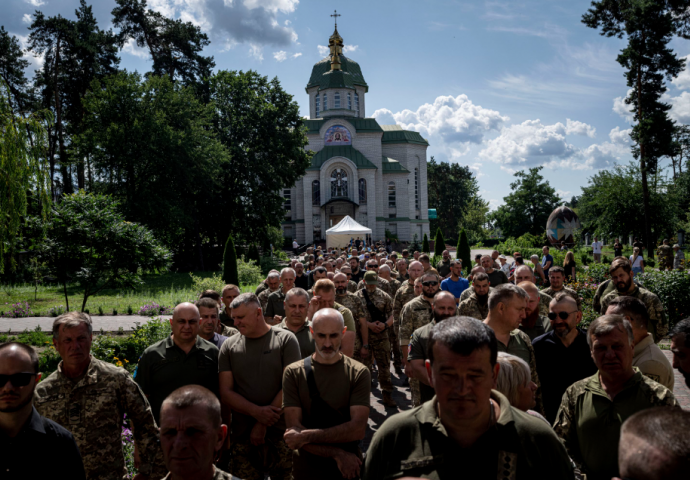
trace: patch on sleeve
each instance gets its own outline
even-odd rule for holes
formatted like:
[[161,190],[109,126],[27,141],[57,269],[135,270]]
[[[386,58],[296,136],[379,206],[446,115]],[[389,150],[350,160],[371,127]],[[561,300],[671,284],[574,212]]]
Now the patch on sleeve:
[[443,463],[443,455],[439,455],[435,456],[431,456],[421,457],[416,459],[406,460],[401,460],[401,470],[407,470],[424,467],[432,465],[439,465]]
[[654,381],[658,383],[662,383],[660,382],[661,378],[660,375],[651,374],[649,373],[645,373],[645,377],[646,376]]
[[497,480],[516,480],[516,475],[518,454],[511,452],[499,451],[498,456],[498,471]]

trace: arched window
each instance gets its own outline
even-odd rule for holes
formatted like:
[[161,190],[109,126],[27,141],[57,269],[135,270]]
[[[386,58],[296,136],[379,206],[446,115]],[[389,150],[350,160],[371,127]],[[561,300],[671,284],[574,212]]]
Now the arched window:
[[324,93],[323,96],[323,111],[327,111],[328,109],[328,98],[327,93]]
[[347,96],[347,106],[348,110],[352,110],[352,98],[350,93],[348,93]]
[[335,92],[334,95],[334,108],[337,109],[341,108],[341,103],[340,92]]
[[316,206],[320,206],[321,202],[321,199],[320,184],[319,180],[314,180],[312,183],[312,205]]
[[348,182],[347,173],[344,169],[338,168],[332,171],[330,180],[331,182],[331,197],[348,197]]
[[355,93],[355,104],[356,116],[358,117],[360,116],[360,112],[359,97],[358,93]]
[[362,204],[366,204],[367,202],[366,180],[362,178],[363,179],[359,179],[359,203]]
[[414,179],[415,185],[414,183],[415,199],[415,209],[419,209],[419,169],[415,167],[414,174]]
[[396,206],[396,186],[394,182],[389,182],[388,185],[388,196],[389,208],[395,208]]
[[315,117],[318,118],[319,118],[320,114],[321,106],[320,96],[318,94],[315,99]]

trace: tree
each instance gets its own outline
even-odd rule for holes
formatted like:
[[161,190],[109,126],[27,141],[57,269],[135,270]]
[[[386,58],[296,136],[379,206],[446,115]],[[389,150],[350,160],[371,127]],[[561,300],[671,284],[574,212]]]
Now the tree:
[[[265,245],[273,241],[271,227],[279,229],[281,220],[284,216],[282,190],[291,187],[303,176],[310,165],[311,153],[303,150],[307,144],[306,129],[297,104],[290,95],[283,90],[277,78],[270,80],[253,71],[245,72],[220,71],[210,79],[211,102],[214,114],[213,127],[218,139],[230,152],[229,164],[220,173],[218,178],[223,187],[218,197],[221,203],[220,208],[209,215],[212,221],[216,220],[218,211],[223,212],[223,221],[220,226],[220,234],[226,236],[231,231],[238,243],[256,242]],[[262,226],[266,228],[256,229],[248,226]]]
[[12,247],[21,224],[22,216],[27,215],[28,196],[33,196],[43,217],[49,212],[49,202],[48,167],[46,162],[45,149],[47,141],[44,125],[50,122],[50,112],[40,111],[25,118],[13,110],[11,88],[4,80],[0,80],[0,213],[0,273],[4,272],[7,249]]
[[54,207],[53,213],[46,225],[46,239],[39,250],[41,259],[46,261],[51,271],[63,286],[67,311],[70,307],[67,292],[67,283],[75,279],[83,291],[82,311],[84,311],[89,297],[107,288],[133,288],[142,283],[140,274],[168,269],[172,254],[154,236],[150,230],[140,225],[126,221],[124,216],[118,212],[118,203],[108,196],[88,194],[80,192],[63,197],[61,202]]
[[489,203],[478,197],[474,197],[467,205],[463,216],[457,228],[466,231],[468,240],[471,244],[475,244],[485,239],[489,236],[489,230],[486,226],[490,224],[489,209]]
[[443,252],[445,249],[445,241],[441,230],[439,226],[436,231],[435,240],[434,255],[437,256],[441,256]]
[[10,109],[15,112],[25,112],[27,108],[30,99],[27,90],[27,80],[25,76],[25,70],[29,65],[29,61],[24,58],[24,54],[18,41],[15,36],[10,36],[3,26],[0,26],[0,78],[4,81],[9,92],[7,99]]
[[673,135],[673,147],[674,145],[673,153],[670,157],[672,162],[673,174],[673,179],[676,180],[683,174],[682,168],[684,159],[687,161],[690,156],[690,126],[686,125],[677,125]]
[[229,234],[225,247],[223,259],[223,281],[227,284],[232,284],[239,285],[239,279],[237,261],[237,257],[233,240],[232,235]]
[[430,220],[430,229],[433,230],[440,227],[446,238],[454,238],[458,231],[457,226],[462,220],[469,204],[475,199],[479,199],[478,193],[479,186],[469,167],[453,163],[437,162],[433,156],[427,164],[428,192],[428,203],[431,208],[436,208],[439,213],[438,218]]
[[561,202],[555,191],[539,173],[543,167],[534,167],[527,172],[519,171],[513,175],[518,179],[510,185],[512,193],[503,198],[505,203],[492,213],[491,217],[502,231],[505,237],[519,237],[525,233],[541,236],[544,232],[548,218],[552,212]]
[[656,173],[659,158],[674,154],[673,135],[675,131],[674,123],[668,116],[670,105],[660,100],[667,89],[663,79],[671,80],[683,70],[685,63],[668,46],[675,35],[690,40],[690,0],[667,1],[663,0],[602,0],[592,2],[592,6],[582,18],[582,22],[590,28],[600,29],[603,36],[620,38],[627,37],[628,43],[617,58],[618,63],[626,70],[625,75],[630,92],[625,101],[632,109],[635,122],[632,129],[631,137],[634,143],[632,151],[639,164],[642,180],[642,198],[646,240],[649,257],[653,257],[654,251],[651,228],[652,223],[648,174]]
[[423,237],[422,248],[422,253],[430,253],[430,250],[428,238],[426,232]]
[[472,267],[471,251],[470,247],[466,233],[464,229],[461,229],[457,247],[456,258],[461,259],[468,276],[470,274]]

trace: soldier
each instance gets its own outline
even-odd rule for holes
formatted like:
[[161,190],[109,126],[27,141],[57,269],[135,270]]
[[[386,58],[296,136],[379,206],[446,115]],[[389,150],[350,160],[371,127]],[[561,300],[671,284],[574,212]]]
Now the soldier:
[[[401,373],[402,360],[401,350],[398,335],[395,328],[388,329],[390,343],[393,354],[393,362],[396,372]],[[391,278],[391,268],[386,264],[379,266],[379,281],[385,280],[389,282],[389,289],[387,292],[393,300],[397,292],[401,286],[401,282],[395,279]]]
[[230,472],[244,480],[262,480],[267,472],[273,480],[291,479],[292,453],[283,440],[285,426],[282,414],[282,377],[285,367],[301,359],[299,345],[294,335],[285,329],[271,327],[265,322],[258,298],[252,294],[242,294],[232,302],[233,317],[240,334],[232,337],[223,344],[218,361],[221,403],[232,411]]
[[494,262],[490,255],[484,255],[481,259],[481,264],[485,271],[485,272],[489,279],[489,283],[492,288],[495,288],[499,285],[509,283],[508,277],[506,275],[503,271],[494,267]]
[[548,317],[541,315],[540,306],[540,293],[536,286],[533,282],[526,281],[518,284],[518,287],[522,288],[529,296],[527,303],[526,316],[521,322],[519,329],[528,335],[531,341],[551,330],[551,324]]
[[313,287],[315,283],[322,279],[328,279],[328,273],[324,267],[317,267],[311,272],[311,276],[313,280],[312,283],[312,287],[307,291],[311,297],[313,294]]
[[215,467],[214,459],[222,447],[227,435],[227,426],[221,423],[221,404],[213,393],[199,385],[189,385],[176,390],[162,402],[161,414],[160,441],[166,465],[170,473],[162,480],[231,480],[235,477]]
[[[255,295],[259,295],[265,290],[271,287],[269,287],[268,275],[267,277],[264,281],[260,283],[255,292]],[[279,274],[278,270],[272,269],[274,270],[269,271],[269,276],[271,276],[271,274]],[[273,290],[277,289],[278,284],[274,284]],[[274,278],[276,277],[271,277]]]
[[390,364],[391,352],[387,329],[393,327],[393,302],[388,294],[378,288],[378,275],[373,271],[368,271],[364,276],[365,288],[356,293],[366,306],[366,315],[369,332],[369,350],[371,354],[365,364],[370,367],[372,358],[376,360],[383,404],[387,407],[398,408],[392,397],[393,388],[391,383]]
[[101,480],[122,479],[126,472],[121,436],[124,414],[131,423],[136,446],[140,459],[136,480],[143,480],[151,476],[161,478],[164,474],[162,453],[158,445],[158,429],[150,406],[144,395],[127,371],[92,357],[90,353],[92,341],[92,323],[89,315],[81,312],[68,312],[56,318],[53,324],[53,343],[62,360],[55,371],[35,388],[34,405],[40,414],[69,430],[75,439],[82,457],[87,478]]
[[[394,332],[397,338],[399,338],[400,322],[400,316],[404,305],[414,298],[419,295],[415,291],[415,281],[419,279],[421,283],[421,277],[423,270],[421,263],[412,261],[408,268],[408,280],[402,283],[395,295],[393,304],[394,326]],[[406,358],[401,349],[401,359],[403,368],[406,364]]]
[[[350,311],[355,319],[356,333],[353,358],[363,363],[363,359],[369,356],[368,327],[366,316],[365,308],[359,296],[352,293],[347,290],[348,281],[346,276],[343,272],[335,275],[333,280],[335,287],[335,301]],[[367,348],[362,349],[363,345],[367,345]]]
[[343,315],[347,332],[343,335],[342,348],[342,353],[350,357],[354,356],[354,348],[356,336],[356,324],[352,312],[347,308],[335,302],[335,285],[330,279],[319,279],[314,286],[314,294],[309,303],[307,313],[308,320],[311,321],[315,313],[319,310],[325,308],[333,308],[339,311]]
[[607,315],[622,315],[630,322],[634,336],[633,366],[638,368],[643,374],[673,391],[674,385],[674,374],[672,365],[661,350],[655,343],[647,328],[649,317],[646,307],[639,299],[628,296],[621,296],[610,301],[606,312]]
[[310,331],[310,323],[307,319],[307,312],[309,301],[309,295],[303,289],[297,288],[293,288],[286,293],[284,301],[284,306],[285,316],[280,324],[276,325],[275,328],[285,329],[292,332],[295,336],[298,342],[300,349],[301,358],[305,358],[310,355],[315,351],[314,341]]
[[295,273],[296,275],[294,285],[296,287],[304,289],[306,291],[309,287],[309,281],[308,277],[305,273],[304,268],[304,264],[301,262],[297,262],[294,267]]
[[296,272],[291,268],[285,268],[281,270],[280,277],[281,286],[279,290],[270,294],[267,301],[267,307],[265,311],[265,317],[270,325],[276,325],[280,323],[285,315],[284,304],[285,296],[288,291],[294,287],[295,283]]
[[[269,296],[273,293],[279,291],[280,287],[280,275],[278,271],[273,271],[268,274],[266,281],[268,288],[261,291],[257,296],[260,302],[263,312],[267,312],[268,300]],[[294,285],[294,278],[293,283]]]
[[526,315],[526,307],[529,296],[523,289],[511,284],[503,284],[496,288],[489,296],[489,312],[484,322],[494,330],[499,350],[516,356],[524,360],[530,367],[532,380],[537,386],[537,405],[534,409],[543,415],[543,405],[541,393],[541,386],[537,371],[534,351],[529,336],[517,328]]
[[554,266],[550,268],[549,275],[550,286],[548,288],[541,290],[541,292],[553,298],[557,293],[561,291],[565,291],[572,295],[577,295],[577,292],[571,288],[565,287],[564,283],[565,281],[565,271],[563,267],[559,266]]
[[690,319],[684,319],[677,323],[670,333],[671,343],[671,350],[673,354],[673,367],[679,371],[685,378],[686,386],[690,387]]
[[354,294],[357,290],[357,283],[351,280],[352,272],[351,268],[348,264],[344,264],[340,271],[342,274],[346,275],[347,279],[347,291]]
[[[479,266],[475,266],[471,271],[468,277],[468,280],[471,284],[474,280],[474,276],[479,273],[485,273],[484,267]],[[461,294],[460,299],[460,303],[469,298],[474,292],[473,288],[468,288]],[[491,286],[490,289],[491,291]]]
[[631,296],[640,299],[645,305],[649,314],[649,331],[654,338],[654,342],[657,343],[668,333],[668,324],[661,301],[655,294],[643,288],[636,285],[633,280],[634,276],[631,270],[631,265],[628,259],[620,257],[614,260],[610,266],[609,271],[612,281],[616,285],[616,290],[608,294],[602,298],[601,312],[605,313],[611,300],[619,296]]
[[222,335],[218,333],[220,323],[217,306],[211,298],[202,298],[195,303],[200,313],[198,336],[213,344],[218,348],[228,337],[238,333],[237,329],[230,327],[226,327],[230,332],[230,336]]
[[489,306],[488,302],[489,296],[489,279],[487,273],[478,273],[474,275],[474,280],[472,284],[472,294],[465,300],[460,303],[458,311],[460,316],[468,316],[482,320],[489,314]]
[[[410,342],[408,346],[408,369],[410,372],[410,377],[416,381],[419,389],[417,398],[413,397],[413,405],[417,406],[432,399],[434,395],[426,369],[425,363],[427,359],[427,346],[431,329],[436,323],[456,315],[457,311],[453,296],[448,292],[438,291],[433,298],[432,305],[432,317],[431,321],[420,327],[416,328],[410,337]],[[410,302],[411,304],[417,301],[421,296]]]
[[[219,315],[220,324],[224,327],[234,327],[231,315],[230,305],[235,298],[241,294],[240,289],[235,285],[229,284],[224,286],[221,295],[221,300],[224,306]],[[217,333],[225,334],[222,330]]]
[[659,260],[659,264],[660,270],[672,270],[673,266],[673,258],[674,256],[671,248],[669,245],[668,239],[664,239],[662,244],[658,248],[657,253]]
[[572,466],[562,445],[546,423],[512,407],[506,397],[493,389],[498,375],[496,340],[490,328],[478,320],[465,317],[452,317],[436,324],[432,329],[428,350],[427,372],[436,393],[436,400],[387,419],[374,435],[365,462],[363,480],[376,480],[406,476],[420,478],[458,478],[460,469],[466,469],[468,478],[495,478],[518,479],[574,479]]
[[424,273],[427,273],[431,271],[431,273],[436,273],[438,276],[438,271],[434,268],[431,265],[429,256],[427,254],[423,254],[419,256],[418,261],[422,264],[424,271]]
[[[530,267],[526,265],[521,265],[516,268],[514,272],[515,284],[518,285],[524,282],[530,282],[536,285],[534,273]],[[539,315],[547,317],[549,312],[549,305],[552,299],[552,297],[542,292],[538,292],[539,298]]]
[[436,268],[442,280],[448,278],[451,273],[451,259],[450,254],[448,250],[444,250],[442,253],[442,260],[438,262]]
[[593,362],[587,340],[587,331],[577,327],[582,318],[581,304],[579,298],[575,298],[564,292],[559,292],[551,302],[549,318],[552,328],[549,332],[535,339],[532,343],[536,360],[537,372],[542,383],[542,394],[545,416],[551,425],[554,421],[564,393],[569,386],[578,381],[588,377],[596,372],[596,367]]
[[403,258],[399,258],[396,263],[397,279],[402,283],[409,279],[408,266],[407,261]]
[[[378,287],[392,298],[390,285],[388,281],[378,276]],[[376,260],[369,260],[366,264],[366,271],[372,271],[378,275],[379,266]],[[359,290],[365,289],[365,284],[363,279],[358,282],[357,288]]]
[[617,315],[605,315],[592,322],[588,331],[588,341],[592,357],[598,369],[597,373],[570,386],[563,396],[554,425],[555,432],[561,439],[570,457],[582,473],[593,479],[609,479],[618,475],[618,444],[622,423],[634,413],[655,406],[677,407],[678,403],[670,390],[633,369],[633,334],[631,325],[624,317]]
[[198,336],[199,331],[200,313],[196,306],[190,303],[182,303],[175,307],[170,323],[173,335],[148,347],[141,356],[135,374],[135,380],[151,403],[154,416],[158,422],[161,403],[173,391],[185,385],[196,384],[203,386],[214,392],[218,392],[218,378],[217,374],[218,348],[213,344]]
[[368,368],[340,353],[340,342],[345,329],[342,315],[334,309],[323,309],[315,314],[311,329],[317,345],[314,354],[287,367],[283,377],[283,405],[287,429],[284,436],[286,444],[295,451],[293,458],[293,478],[307,480],[358,478],[363,456],[358,444],[365,436],[369,414],[371,381]]
[[[21,343],[9,342],[0,345],[0,443],[2,450],[0,457],[0,470],[2,478],[8,480],[35,480],[56,477],[56,466],[59,466],[59,477],[80,480],[86,480],[85,472],[81,456],[73,435],[64,428],[53,421],[41,416],[33,406],[32,401],[36,387],[41,379],[38,355],[32,347]],[[40,461],[36,462],[36,452],[41,453]]]

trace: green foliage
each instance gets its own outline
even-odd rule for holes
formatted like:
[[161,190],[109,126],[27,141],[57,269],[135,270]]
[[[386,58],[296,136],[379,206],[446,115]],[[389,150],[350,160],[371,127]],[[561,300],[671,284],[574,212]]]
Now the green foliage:
[[516,243],[521,247],[526,248],[540,248],[544,245],[541,237],[527,233],[526,233],[516,239]]
[[387,228],[385,231],[385,237],[386,239],[390,239],[393,242],[399,242],[399,239],[397,235],[393,235]]
[[467,203],[462,219],[458,224],[458,228],[465,230],[470,243],[477,243],[489,237],[490,233],[489,227],[491,226],[489,214],[489,204],[478,196]]
[[430,250],[428,238],[426,232],[423,237],[422,248],[422,252],[425,253],[430,253]]
[[596,263],[592,263],[588,269],[588,276],[592,278],[595,283],[600,283],[608,279],[609,275],[609,265],[602,264]]
[[440,227],[437,229],[435,237],[434,256],[438,256],[438,257],[442,256],[442,253],[445,249],[445,242],[442,231],[441,231]]
[[220,273],[215,272],[209,277],[203,277],[197,276],[190,272],[189,274],[192,280],[192,288],[195,293],[195,298],[199,298],[202,292],[206,290],[214,290],[220,294],[225,284],[230,282],[226,282]]
[[677,271],[658,271],[650,269],[636,276],[640,285],[649,290],[658,296],[665,308],[670,328],[679,321],[690,316],[690,276],[687,272]]
[[227,241],[225,247],[223,261],[223,279],[226,284],[239,284],[238,270],[237,265],[237,257],[233,240],[232,235],[228,235]]
[[458,242],[456,254],[456,258],[461,259],[463,267],[466,271],[468,276],[472,268],[471,250],[469,244],[467,234],[463,228],[460,233],[460,237]]
[[503,199],[505,203],[492,213],[491,217],[506,237],[519,237],[525,233],[529,233],[536,236],[541,236],[544,232],[548,218],[552,212],[561,202],[555,191],[539,172],[544,167],[534,167],[527,172],[519,171],[514,174],[517,180],[510,185],[511,193]]
[[247,260],[249,261],[253,261],[256,263],[260,263],[261,258],[259,252],[258,248],[255,244],[251,244],[249,247],[247,255]]
[[260,260],[261,271],[264,276],[268,274],[272,270],[278,270],[278,271],[282,268],[278,259],[269,255],[267,256],[262,256]]
[[419,243],[419,239],[417,234],[416,233],[413,235],[413,239],[408,248],[411,257],[415,251],[420,251],[421,247]]
[[237,261],[238,269],[239,285],[256,285],[261,282],[264,278],[262,275],[261,267],[257,265],[254,260],[245,260],[243,256]]
[[[66,290],[68,279],[75,278],[83,292],[82,312],[89,297],[107,288],[131,288],[142,283],[140,273],[162,270],[169,266],[171,253],[157,241],[149,230],[140,225],[126,221],[117,210],[117,203],[107,196],[80,193],[65,195],[46,224],[46,239],[40,247],[40,255]],[[69,300],[66,294],[67,310]]]

